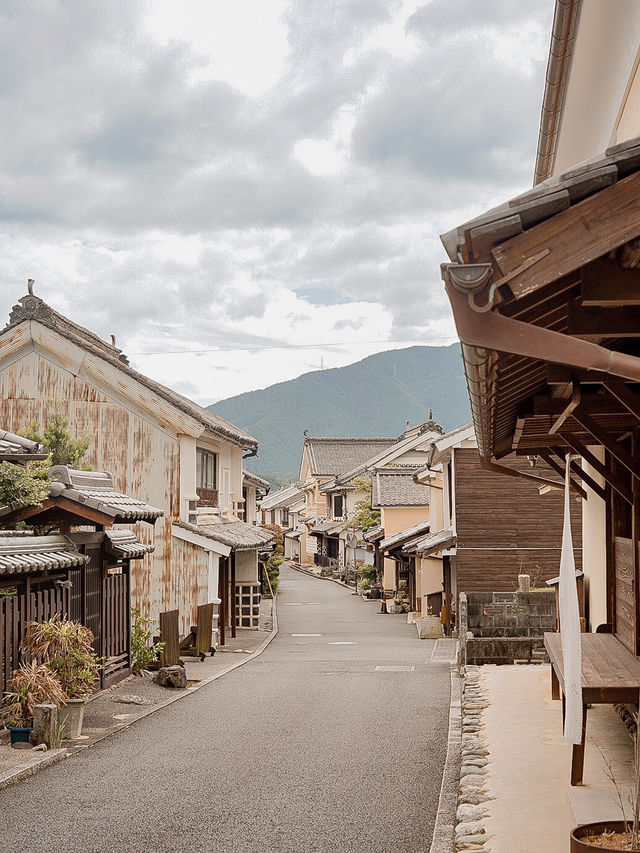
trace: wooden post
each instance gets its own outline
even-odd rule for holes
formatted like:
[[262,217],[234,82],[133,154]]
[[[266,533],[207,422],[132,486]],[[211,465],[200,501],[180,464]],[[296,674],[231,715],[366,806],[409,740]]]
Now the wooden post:
[[231,637],[235,639],[236,635],[237,607],[236,606],[236,555],[234,551],[232,551],[230,559],[231,559],[231,571],[230,584],[231,604],[230,608],[231,620]]
[[219,617],[218,624],[220,635],[220,645],[225,646],[225,634],[226,612],[225,600],[227,587],[227,557],[222,557],[219,562],[219,571],[218,598],[220,599],[219,610]]

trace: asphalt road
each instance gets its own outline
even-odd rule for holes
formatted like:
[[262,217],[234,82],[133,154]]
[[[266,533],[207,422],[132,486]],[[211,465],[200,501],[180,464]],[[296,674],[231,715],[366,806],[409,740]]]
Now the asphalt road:
[[[116,853],[198,853],[208,851],[231,853],[311,853],[366,853],[416,853],[429,849],[446,751],[449,696],[449,664],[430,661],[435,641],[418,641],[415,630],[398,616],[379,615],[377,602],[365,602],[338,586],[285,568],[278,598],[279,636],[259,658],[76,756],[0,792],[0,852],[9,853],[51,853],[57,851]],[[416,667],[408,671],[375,670],[376,666]]]

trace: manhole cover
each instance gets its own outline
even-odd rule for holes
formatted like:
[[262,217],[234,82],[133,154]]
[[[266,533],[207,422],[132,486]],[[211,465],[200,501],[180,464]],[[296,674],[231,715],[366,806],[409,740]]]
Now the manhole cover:
[[376,665],[374,671],[379,672],[410,672],[415,671],[415,666],[403,665]]

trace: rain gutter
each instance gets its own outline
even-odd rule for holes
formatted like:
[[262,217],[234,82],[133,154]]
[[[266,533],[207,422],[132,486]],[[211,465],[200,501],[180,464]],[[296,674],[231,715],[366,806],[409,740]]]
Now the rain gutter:
[[555,159],[557,138],[559,132],[573,50],[578,19],[582,0],[556,0],[551,40],[546,75],[546,81],[541,113],[537,152],[534,174],[534,186],[550,177]]

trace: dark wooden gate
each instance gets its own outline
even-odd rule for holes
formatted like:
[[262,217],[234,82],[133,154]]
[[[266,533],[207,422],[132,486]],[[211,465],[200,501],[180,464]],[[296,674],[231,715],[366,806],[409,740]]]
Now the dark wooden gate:
[[91,542],[83,544],[78,543],[79,550],[89,555],[89,561],[84,568],[69,572],[72,583],[71,602],[71,617],[87,626],[94,633],[94,649],[102,660],[101,686],[105,687],[127,674],[130,667],[130,594],[129,563],[125,562],[122,568],[111,572],[106,569],[103,543]]

